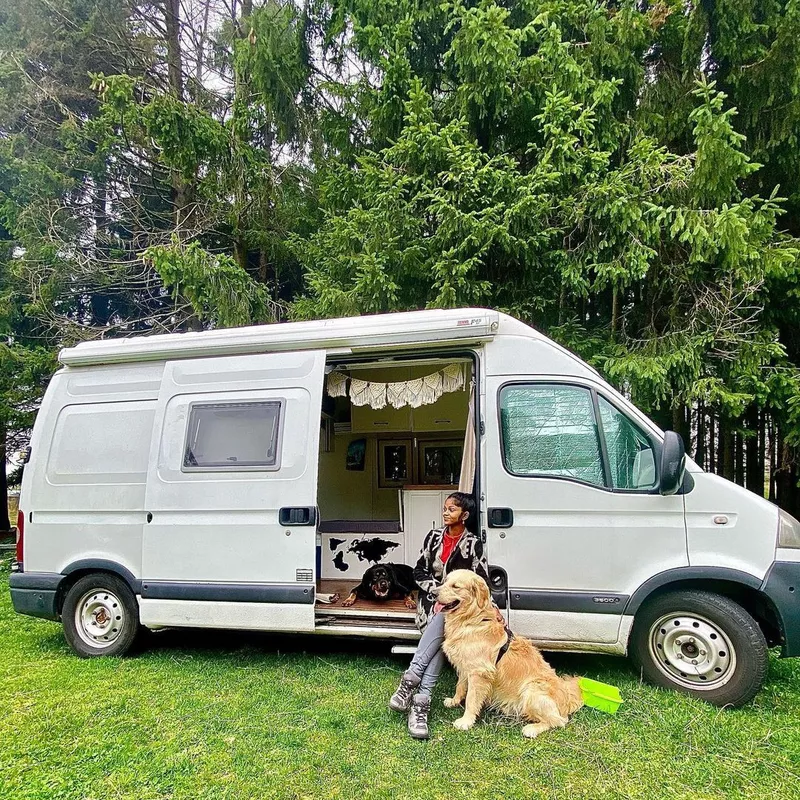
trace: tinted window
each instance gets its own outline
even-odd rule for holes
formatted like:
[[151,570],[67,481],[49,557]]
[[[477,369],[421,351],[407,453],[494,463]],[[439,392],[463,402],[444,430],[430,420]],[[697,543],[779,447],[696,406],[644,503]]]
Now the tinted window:
[[187,442],[183,464],[184,468],[213,468],[217,469],[251,467],[273,468],[278,466],[279,428],[281,403],[277,401],[207,404],[191,406]]
[[651,443],[645,434],[622,413],[600,396],[599,401],[600,415],[607,446],[613,488],[630,489],[647,489],[655,486],[656,480],[655,458]]

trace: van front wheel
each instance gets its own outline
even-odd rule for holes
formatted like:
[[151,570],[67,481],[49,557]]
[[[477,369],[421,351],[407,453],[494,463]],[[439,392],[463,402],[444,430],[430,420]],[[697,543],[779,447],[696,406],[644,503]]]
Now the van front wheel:
[[68,591],[62,609],[62,620],[65,637],[72,648],[80,657],[117,656],[126,653],[134,643],[139,627],[138,606],[134,595],[123,579],[111,574],[98,573],[81,577]]
[[726,597],[705,591],[677,591],[655,597],[644,604],[636,616],[631,637],[631,654],[647,679],[654,684],[691,694],[719,706],[740,706],[752,699],[762,686],[767,673],[768,655],[766,640],[756,621],[738,604]]

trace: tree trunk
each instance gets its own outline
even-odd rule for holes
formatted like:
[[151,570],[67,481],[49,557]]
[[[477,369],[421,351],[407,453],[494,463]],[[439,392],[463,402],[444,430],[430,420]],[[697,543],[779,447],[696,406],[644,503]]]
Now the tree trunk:
[[777,468],[776,449],[776,427],[773,420],[771,420],[768,428],[769,440],[768,447],[769,469],[769,482],[768,499],[775,504],[776,501],[776,474]]
[[6,430],[4,425],[0,427],[0,494],[3,498],[2,508],[0,508],[0,532],[8,532],[11,528],[11,523],[8,513],[8,486],[6,460],[7,455],[6,442]]
[[715,418],[713,412],[709,414],[708,425],[709,435],[708,439],[709,445],[709,453],[708,468],[710,472],[718,473],[716,453],[717,449]]
[[746,488],[751,491],[763,497],[764,493],[764,484],[763,461],[759,458],[763,447],[763,438],[761,434],[760,414],[758,408],[754,405],[748,409],[746,417],[747,427],[751,434],[746,441],[745,448]]
[[687,422],[686,406],[681,402],[674,406],[672,410],[672,429],[682,437],[687,451],[691,450],[690,432]]
[[777,466],[775,472],[775,490],[777,505],[791,514],[792,496],[792,481],[789,445],[785,441],[783,436],[779,430],[776,445],[776,450]]
[[[163,10],[165,23],[169,90],[178,101],[184,101],[184,92],[183,69],[180,32],[180,0],[163,0]],[[189,209],[191,202],[191,188],[177,170],[172,170],[171,183],[175,233],[182,242],[188,238]]]
[[169,83],[170,89],[179,100],[183,100],[183,70],[180,39],[180,0],[164,0],[163,8],[165,20]]
[[611,338],[612,342],[616,341],[619,321],[619,293],[617,288],[615,285],[612,289],[612,307],[611,330]]
[[737,431],[735,435],[735,441],[734,445],[735,449],[735,462],[734,467],[735,477],[735,481],[738,485],[743,486],[745,485],[744,465],[744,445],[743,436],[741,431]]
[[245,272],[248,272],[249,261],[247,245],[242,237],[237,237],[234,242],[234,256],[237,263]]
[[721,475],[728,480],[733,481],[735,477],[734,470],[735,465],[734,436],[730,421],[726,418],[722,418],[720,422],[721,446]]
[[697,412],[697,440],[695,452],[695,460],[702,469],[706,469],[706,422],[704,405],[699,402]]

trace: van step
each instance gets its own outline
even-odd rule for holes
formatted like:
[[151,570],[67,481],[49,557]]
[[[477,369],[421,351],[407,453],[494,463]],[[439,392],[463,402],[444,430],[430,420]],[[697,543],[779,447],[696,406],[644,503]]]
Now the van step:
[[342,626],[357,628],[389,628],[407,630],[416,633],[417,629],[413,619],[374,617],[355,617],[349,614],[345,615],[326,614],[317,616],[315,620],[315,627]]
[[328,617],[336,617],[344,619],[360,619],[414,621],[415,615],[413,611],[401,611],[366,609],[346,609],[331,607],[317,606],[315,609],[315,618]]
[[412,655],[416,653],[417,647],[413,645],[393,645],[391,648],[391,654],[399,654]]
[[383,625],[355,625],[348,623],[346,624],[336,624],[316,625],[314,634],[323,635],[368,637],[386,639],[419,640],[419,633],[415,627],[403,627]]

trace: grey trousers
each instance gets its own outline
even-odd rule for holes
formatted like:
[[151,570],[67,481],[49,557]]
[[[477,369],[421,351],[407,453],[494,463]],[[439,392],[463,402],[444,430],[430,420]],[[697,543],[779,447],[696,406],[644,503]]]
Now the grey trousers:
[[442,649],[444,637],[444,614],[440,612],[434,615],[423,632],[418,644],[416,652],[409,666],[409,671],[421,678],[417,692],[429,696],[438,679],[445,661],[445,655]]

